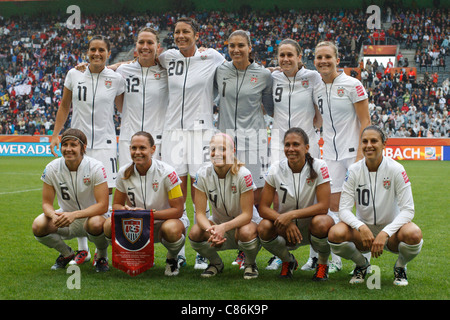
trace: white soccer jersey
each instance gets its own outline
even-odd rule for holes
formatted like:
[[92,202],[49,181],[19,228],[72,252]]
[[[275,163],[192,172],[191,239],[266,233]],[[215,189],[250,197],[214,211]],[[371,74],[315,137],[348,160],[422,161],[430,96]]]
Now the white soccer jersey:
[[139,131],[146,131],[152,134],[156,142],[161,140],[165,118],[165,115],[168,103],[168,95],[167,72],[158,65],[147,68],[141,66],[139,61],[128,64],[122,64],[116,71],[121,74],[125,81],[125,90],[124,101],[121,124],[121,130],[119,140],[123,140],[130,141],[133,134]]
[[[343,190],[341,194],[339,216],[341,220],[353,228],[358,229],[362,224],[375,225],[386,225],[383,230],[390,236],[399,230],[401,226],[411,221],[414,216],[414,205],[410,181],[403,166],[390,158],[384,157],[377,171],[369,173],[364,158],[350,166],[343,186]],[[356,203],[356,217],[351,211]]]
[[323,138],[324,142],[323,149],[323,158],[336,161],[349,158],[356,157],[359,144],[360,134],[360,124],[353,104],[369,98],[363,86],[359,80],[347,75],[343,72],[337,76],[331,84],[325,84],[322,80],[314,90],[314,100],[323,116]]
[[274,144],[278,142],[277,149],[283,150],[283,140],[285,132],[292,127],[300,127],[308,134],[310,145],[318,144],[319,138],[315,131],[313,123],[315,112],[313,96],[314,88],[318,86],[322,80],[320,74],[316,71],[303,68],[298,71],[294,77],[287,77],[282,71],[276,71],[272,72],[273,84],[274,118],[272,130],[272,136],[278,136],[278,141],[273,141]]
[[66,165],[63,157],[51,161],[46,167],[41,177],[43,182],[53,187],[56,193],[59,207],[65,212],[71,212],[85,209],[97,203],[94,194],[94,187],[102,183],[107,182],[106,177],[106,172],[101,162],[87,156],[84,156],[76,172],[71,173]]
[[[168,193],[176,186],[181,184],[181,180],[173,168],[169,165],[163,162],[153,158],[152,163],[145,176],[141,176],[134,166],[134,171],[128,179],[124,179],[125,170],[127,169],[130,164],[121,167],[118,173],[118,177],[116,181],[116,189],[125,194],[126,194],[133,207],[137,207],[149,210],[154,209],[158,211],[170,208]],[[183,216],[186,217],[186,212],[184,211]]]
[[[196,179],[194,183],[195,188],[205,193],[208,198],[212,212],[212,217],[215,223],[220,224],[231,220],[241,214],[240,198],[242,194],[250,190],[255,190],[256,188],[253,183],[252,177],[250,172],[246,167],[241,167],[237,175],[234,175],[229,171],[224,179],[219,179],[215,171],[212,163],[208,163],[200,168],[196,176]],[[255,207],[253,205],[253,216],[252,220],[258,224],[261,219]]]
[[274,188],[275,188],[279,199],[279,213],[284,213],[292,210],[301,209],[311,206],[317,202],[316,195],[316,187],[331,180],[328,172],[328,168],[324,160],[314,158],[313,167],[318,176],[316,179],[309,179],[310,173],[309,165],[306,163],[300,173],[293,173],[288,164],[288,160],[284,159],[271,165],[265,177],[267,183]]
[[99,73],[95,74],[90,72],[89,68],[84,72],[77,71],[75,68],[69,71],[66,76],[64,86],[72,92],[72,103],[73,109],[72,114],[71,127],[81,130],[87,136],[87,147],[91,149],[113,149],[117,148],[115,127],[113,119],[115,111],[114,100],[116,97],[124,92],[124,80],[120,75],[109,69],[105,68]]
[[214,102],[213,86],[214,76],[217,67],[225,61],[224,57],[214,49],[208,49],[201,53],[197,49],[193,57],[184,57],[180,51],[175,49],[171,49],[164,52],[159,56],[159,60],[162,66],[167,70],[169,90],[169,103],[166,115],[165,126],[164,130],[174,130],[179,129],[188,130],[213,129],[212,115]]

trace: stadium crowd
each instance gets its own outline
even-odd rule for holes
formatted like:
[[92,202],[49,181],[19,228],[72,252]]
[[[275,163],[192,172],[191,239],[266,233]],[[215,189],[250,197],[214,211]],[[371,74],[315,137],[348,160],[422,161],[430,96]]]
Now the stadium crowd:
[[[112,45],[111,62],[119,52],[130,50],[134,44],[134,36],[142,26],[152,26],[160,30],[172,30],[173,23],[180,17],[181,13],[166,13],[161,15],[106,14],[86,16],[82,22],[82,28],[69,30],[62,22],[63,18],[49,16],[0,18],[0,134],[51,135],[58,107],[61,99],[65,74],[79,62],[85,61],[84,48],[89,39],[95,34],[103,34],[110,38]],[[450,27],[448,23],[448,9],[431,9],[422,10],[392,6],[383,20],[391,24],[384,36],[394,39],[400,48],[416,50],[414,61],[409,61],[401,56],[395,62],[398,67],[417,67],[418,74],[397,73],[393,74],[385,70],[391,66],[378,65],[375,61],[366,64],[361,73],[361,79],[369,94],[369,105],[372,123],[381,126],[390,137],[450,137],[450,121],[448,115],[448,108],[450,101],[449,78],[439,79],[437,73],[418,72],[429,66],[444,67],[449,64]],[[190,15],[200,23],[199,45],[214,48],[228,58],[227,38],[236,28],[250,31],[253,44],[254,60],[268,67],[277,65],[276,56],[277,46],[282,39],[289,38],[297,40],[303,48],[303,59],[307,66],[314,58],[314,47],[321,40],[334,40],[339,49],[342,67],[358,67],[360,47],[373,41],[373,32],[367,29],[366,21],[368,15],[362,10],[343,10],[338,11],[314,10],[235,13],[213,12],[195,12]],[[163,42],[167,48],[173,47],[173,36],[170,32]],[[115,120],[118,135],[120,128],[120,115],[116,115]]]

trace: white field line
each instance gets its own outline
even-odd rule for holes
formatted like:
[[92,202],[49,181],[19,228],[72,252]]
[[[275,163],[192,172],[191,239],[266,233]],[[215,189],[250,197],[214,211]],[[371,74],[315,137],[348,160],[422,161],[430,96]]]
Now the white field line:
[[42,188],[38,188],[36,189],[32,189],[22,190],[7,192],[0,192],[0,195],[13,194],[29,192],[35,191],[42,190]]

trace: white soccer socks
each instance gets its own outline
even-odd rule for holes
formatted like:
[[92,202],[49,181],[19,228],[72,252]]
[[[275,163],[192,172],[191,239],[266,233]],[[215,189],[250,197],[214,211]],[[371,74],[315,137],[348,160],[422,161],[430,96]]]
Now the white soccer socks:
[[183,247],[185,243],[185,237],[182,233],[181,238],[174,242],[169,242],[163,238],[162,237],[161,242],[163,245],[168,251],[167,258],[170,259],[177,259],[178,254]]
[[41,237],[35,236],[36,240],[46,246],[50,248],[52,248],[56,250],[60,253],[65,257],[67,257],[74,253],[73,252],[71,248],[63,241],[61,236],[59,234],[55,233],[51,233],[51,234],[44,236]]
[[239,249],[243,251],[245,255],[245,265],[251,265],[255,264],[256,258],[257,255],[260,249],[260,242],[258,237],[256,237],[256,238],[250,241],[246,242],[238,241],[238,245]]
[[362,253],[358,250],[353,242],[343,242],[338,244],[336,243],[328,242],[330,246],[332,252],[341,257],[348,260],[352,260],[357,266],[364,266],[366,263],[366,259]]
[[328,264],[328,259],[331,252],[330,246],[328,242],[328,238],[327,237],[323,238],[318,238],[311,234],[310,241],[311,241],[311,245],[318,254],[318,263],[321,264]]
[[286,241],[283,237],[278,235],[278,236],[271,240],[267,241],[260,239],[260,242],[263,247],[268,251],[274,255],[278,257],[284,262],[290,262],[291,258],[289,251],[286,245]]
[[220,257],[217,252],[217,250],[215,247],[211,247],[209,242],[208,241],[196,242],[189,239],[191,244],[191,247],[199,254],[203,257],[209,260],[210,264],[212,264],[217,265],[222,263],[222,261]]
[[423,238],[418,244],[414,245],[409,245],[404,242],[400,242],[398,246],[398,250],[399,252],[397,261],[395,266],[398,267],[405,268],[407,263],[413,259],[420,253],[423,243]]
[[97,249],[97,259],[102,258],[108,259],[108,251],[107,251],[109,243],[106,237],[103,232],[101,234],[97,235],[93,235],[88,233],[88,239],[95,244],[95,245]]

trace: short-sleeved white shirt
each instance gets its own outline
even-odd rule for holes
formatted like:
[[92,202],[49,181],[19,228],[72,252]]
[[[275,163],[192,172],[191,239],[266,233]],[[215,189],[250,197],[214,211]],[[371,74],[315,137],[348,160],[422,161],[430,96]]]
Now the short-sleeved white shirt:
[[208,49],[201,53],[197,49],[193,57],[184,57],[180,51],[175,49],[171,49],[164,52],[159,56],[159,60],[162,66],[167,70],[169,90],[169,103],[166,115],[165,126],[164,130],[191,130],[214,129],[212,118],[214,101],[213,86],[214,88],[214,75],[217,67],[225,61],[224,57],[214,49]]
[[315,111],[313,96],[314,90],[322,81],[320,74],[316,71],[303,68],[298,71],[294,77],[287,77],[282,71],[275,71],[272,73],[273,83],[274,116],[272,131],[273,135],[276,131],[278,138],[278,149],[283,150],[283,140],[285,132],[292,127],[300,127],[308,134],[310,145],[318,143],[319,138],[315,131],[313,123]]
[[366,91],[360,81],[342,72],[334,80],[332,84],[326,84],[322,80],[314,90],[314,100],[323,116],[323,138],[324,142],[323,149],[323,158],[336,161],[349,158],[355,157],[358,151],[360,130],[361,126],[357,116],[354,104],[368,98]]
[[124,79],[125,90],[123,110],[122,112],[121,129],[119,140],[123,140],[130,141],[133,134],[139,131],[146,131],[152,134],[155,140],[160,141],[162,135],[168,101],[168,94],[167,71],[158,65],[150,67],[142,67],[138,61],[128,64],[123,64],[117,69],[117,73],[121,74]]
[[84,73],[74,69],[69,70],[65,79],[64,86],[72,92],[72,103],[73,109],[72,114],[71,127],[81,130],[87,136],[87,147],[91,149],[117,149],[116,134],[113,117],[115,112],[114,99],[124,92],[124,81],[121,76],[108,68],[104,68],[100,73],[96,74],[90,73],[89,67]]
[[328,172],[328,168],[324,160],[314,158],[313,169],[317,173],[318,177],[312,180],[310,178],[310,166],[306,163],[300,173],[293,173],[288,164],[288,160],[286,158],[271,165],[265,177],[267,183],[274,188],[275,188],[279,199],[279,213],[284,213],[292,210],[301,209],[311,206],[317,202],[316,195],[316,187],[331,180]]
[[94,187],[102,183],[107,182],[106,177],[106,172],[101,162],[87,156],[84,156],[76,172],[71,173],[66,165],[63,157],[51,161],[46,167],[41,177],[43,182],[53,187],[56,193],[58,204],[63,212],[71,212],[85,209],[97,203],[94,194]]
[[[215,171],[212,163],[207,163],[199,169],[194,184],[195,188],[205,193],[209,200],[213,221],[218,224],[229,221],[236,217],[242,213],[240,201],[241,194],[256,189],[250,172],[246,167],[241,167],[238,173],[234,176],[229,170],[224,179],[219,179]],[[252,221],[258,224],[261,219],[255,207],[253,205],[253,216]]]
[[[347,173],[341,194],[339,216],[341,220],[353,228],[358,229],[362,224],[375,225],[387,225],[383,230],[391,237],[403,225],[411,221],[414,216],[414,205],[410,181],[403,166],[390,158],[384,157],[377,171],[370,174],[364,159],[363,159],[351,165]],[[356,217],[351,211],[356,204]]]

